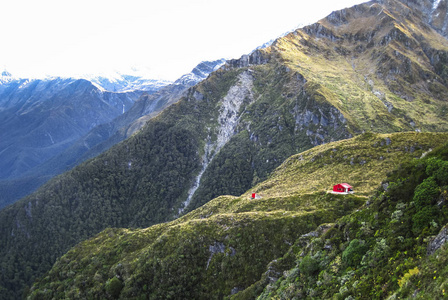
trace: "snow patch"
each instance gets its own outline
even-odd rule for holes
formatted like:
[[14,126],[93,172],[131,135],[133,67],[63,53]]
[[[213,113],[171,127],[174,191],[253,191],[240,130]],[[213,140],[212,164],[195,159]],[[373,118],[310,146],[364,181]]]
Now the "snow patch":
[[158,90],[167,85],[172,83],[171,81],[154,79],[147,78],[140,75],[136,75],[122,74],[118,72],[111,73],[100,75],[85,74],[78,77],[81,79],[85,79],[91,82],[95,86],[103,92],[106,91],[119,93],[126,92],[131,92],[136,90],[147,91],[154,91]]
[[101,92],[106,92],[107,90],[101,86],[101,85],[94,81],[89,80],[92,84],[94,86]]
[[12,75],[12,74],[5,70],[4,69],[1,73],[0,78],[0,84],[6,84],[10,82],[19,79],[14,78]]
[[436,0],[434,1],[430,14],[429,21],[430,25],[435,17],[436,19],[439,15],[439,12],[434,15],[434,13],[438,7],[441,1],[442,0]]
[[26,80],[17,88],[21,89],[25,88],[30,82],[30,80],[26,79],[28,80]]

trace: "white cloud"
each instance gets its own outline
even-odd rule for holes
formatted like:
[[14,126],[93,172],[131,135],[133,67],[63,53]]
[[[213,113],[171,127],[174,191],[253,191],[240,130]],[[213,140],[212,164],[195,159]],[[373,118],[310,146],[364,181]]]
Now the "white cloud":
[[310,23],[324,17],[332,11],[363,2],[354,0],[306,0],[279,0],[275,1],[235,0],[162,0],[158,1],[148,0],[76,0],[25,0],[21,1],[3,1],[0,5],[0,22],[3,45],[0,49],[0,65],[19,75],[37,76],[41,74],[60,75],[69,75],[85,73],[107,72],[114,69],[127,69],[132,66],[141,66],[150,70],[154,77],[174,79],[187,72],[200,61],[222,58],[237,58],[269,40],[304,23]]

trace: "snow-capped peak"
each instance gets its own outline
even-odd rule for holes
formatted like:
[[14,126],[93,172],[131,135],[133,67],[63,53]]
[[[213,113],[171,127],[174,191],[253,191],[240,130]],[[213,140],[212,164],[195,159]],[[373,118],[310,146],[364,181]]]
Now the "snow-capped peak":
[[115,71],[93,75],[94,74],[85,74],[78,77],[88,80],[100,89],[115,92],[127,92],[136,90],[152,92],[159,89],[162,87],[172,83],[171,81],[150,78],[147,73],[138,68],[134,67],[125,72],[121,72]]
[[4,77],[12,77],[11,73],[7,72],[9,71],[4,70],[3,72],[2,70],[1,76]]
[[5,70],[3,70],[0,77],[0,83],[2,84],[10,82],[16,79],[12,76],[12,74]]
[[208,75],[214,71],[220,68],[227,61],[224,59],[220,59],[213,61],[204,61],[199,64],[189,73],[182,76],[177,80],[176,79],[175,84],[191,85],[191,86],[207,78]]

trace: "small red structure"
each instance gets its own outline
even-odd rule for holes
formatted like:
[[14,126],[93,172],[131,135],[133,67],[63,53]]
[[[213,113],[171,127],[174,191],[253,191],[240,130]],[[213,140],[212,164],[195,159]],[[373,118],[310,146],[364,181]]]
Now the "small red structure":
[[251,199],[255,199],[256,197],[256,193],[252,193]]
[[352,185],[351,187],[348,183],[341,183],[333,186],[333,193],[343,193],[347,194],[350,193],[354,193],[353,189]]

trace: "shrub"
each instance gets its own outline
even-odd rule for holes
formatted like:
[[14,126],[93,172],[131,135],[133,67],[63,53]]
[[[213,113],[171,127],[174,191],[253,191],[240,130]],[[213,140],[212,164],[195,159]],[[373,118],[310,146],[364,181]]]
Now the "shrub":
[[119,297],[120,294],[123,287],[123,285],[121,281],[116,277],[112,277],[114,278],[108,280],[106,283],[105,287],[106,291],[111,297],[115,299]]
[[367,246],[364,241],[357,239],[353,239],[350,243],[348,247],[346,248],[342,254],[342,261],[349,266],[355,266],[359,264],[363,256],[367,250]]
[[426,174],[429,176],[434,176],[435,180],[441,185],[447,185],[448,183],[448,161],[444,161],[440,159],[432,157],[427,160]]
[[417,186],[414,191],[414,195],[413,199],[415,203],[417,210],[420,210],[426,206],[429,205],[435,204],[436,199],[439,194],[439,188],[433,176],[425,179],[422,183]]
[[412,216],[413,226],[412,228],[415,234],[416,234],[420,233],[423,229],[430,225],[430,222],[437,218],[438,214],[438,211],[436,207],[428,206],[427,206],[416,212],[418,213]]
[[299,267],[300,271],[306,275],[311,276],[315,275],[318,273],[319,269],[319,260],[309,255],[306,255],[301,261],[299,265]]
[[404,286],[409,280],[410,277],[416,275],[418,275],[420,272],[418,268],[418,267],[413,268],[415,269],[411,269],[406,273],[398,280],[398,285],[399,283],[400,288]]

